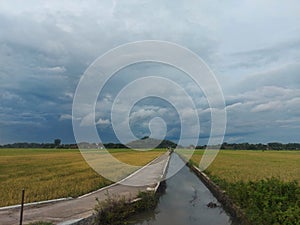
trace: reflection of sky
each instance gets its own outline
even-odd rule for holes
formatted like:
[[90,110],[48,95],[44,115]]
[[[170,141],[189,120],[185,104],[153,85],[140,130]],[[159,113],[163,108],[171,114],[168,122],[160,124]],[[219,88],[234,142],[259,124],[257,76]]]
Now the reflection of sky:
[[[104,1],[100,3],[93,1],[86,2],[78,1],[67,2],[61,1],[52,1],[45,4],[38,4],[34,1],[15,1],[1,2],[0,13],[0,144],[21,141],[38,142],[51,141],[55,138],[61,138],[65,143],[74,141],[71,122],[71,112],[73,95],[80,77],[91,62],[108,50],[126,42],[148,39],[158,39],[174,42],[187,47],[202,57],[215,73],[223,89],[227,105],[228,123],[225,141],[232,142],[236,141],[263,142],[275,141],[290,142],[299,141],[300,123],[300,23],[300,3],[295,0],[289,0],[284,2],[264,1],[235,1],[230,3],[215,1],[171,1],[167,2],[155,1]],[[204,97],[182,73],[172,68],[144,63],[128,67],[119,72],[110,82],[99,98],[99,106],[102,105],[97,120],[99,131],[105,141],[115,141],[110,125],[109,108],[117,91],[139,76],[162,75],[173,80],[186,89],[195,102],[199,112],[203,139],[208,135],[210,114]],[[143,124],[153,116],[167,114],[168,138],[175,140],[179,126],[175,111],[163,102],[148,100],[138,105],[133,109],[131,122],[133,131],[139,137],[149,134],[149,130]]]
[[[195,225],[200,225],[231,224],[230,218],[221,207],[212,208],[208,208],[207,205],[210,202],[216,203],[220,205],[213,195],[199,179],[184,163],[177,155],[173,154],[169,165],[167,174],[173,174],[171,178],[166,180],[166,188],[165,193],[161,196],[157,207],[154,212],[144,213],[136,216],[132,221],[139,221],[132,224],[140,225],[144,225],[148,224],[155,225],[171,224],[178,225],[186,224]],[[179,172],[174,175],[173,170],[177,172],[177,168],[182,168]]]

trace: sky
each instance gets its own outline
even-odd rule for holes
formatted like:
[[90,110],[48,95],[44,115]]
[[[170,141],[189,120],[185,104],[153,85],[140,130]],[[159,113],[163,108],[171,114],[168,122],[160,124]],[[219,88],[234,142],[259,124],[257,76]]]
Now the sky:
[[[180,87],[184,88],[195,104],[200,123],[200,130],[199,144],[205,144],[210,133],[211,112],[206,97],[183,72],[169,66],[147,62],[129,66],[117,72],[107,83],[98,98],[95,117],[88,115],[78,118],[72,117],[72,106],[76,88],[85,71],[97,58],[115,47],[130,42],[146,40],[159,40],[171,42],[185,47],[200,56],[215,75],[223,91],[227,114],[227,125],[224,141],[231,142],[267,143],[272,142],[300,142],[300,2],[296,0],[281,1],[277,0],[238,0],[222,1],[218,0],[170,1],[151,0],[73,1],[22,1],[0,1],[0,144],[19,142],[52,142],[56,138],[60,138],[63,143],[75,143],[72,125],[72,119],[80,122],[81,127],[96,125],[98,133],[104,143],[117,141],[112,125],[111,110],[114,100],[123,87],[141,77],[160,75],[176,82]],[[180,135],[180,117],[174,106],[165,100],[153,97],[140,100],[129,112],[128,119],[133,134],[138,138],[151,135],[151,129],[163,131],[165,138],[176,141]],[[193,135],[193,121],[189,118],[190,112],[186,109],[185,118],[191,126],[190,130],[182,136],[185,145],[189,145],[189,136]],[[171,94],[179,102],[184,100],[179,90]],[[144,88],[130,89],[138,95]],[[149,82],[149,84],[164,90],[164,86]],[[116,115],[121,114],[123,109],[119,107]],[[87,135],[86,141],[95,141]],[[149,121],[153,121],[149,129]]]

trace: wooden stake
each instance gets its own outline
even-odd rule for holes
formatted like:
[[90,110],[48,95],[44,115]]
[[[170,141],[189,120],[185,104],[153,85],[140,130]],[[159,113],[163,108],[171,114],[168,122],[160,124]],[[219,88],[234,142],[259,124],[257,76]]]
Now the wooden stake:
[[23,189],[22,192],[22,200],[21,204],[20,219],[20,225],[22,225],[23,219],[23,211],[24,203],[25,189]]

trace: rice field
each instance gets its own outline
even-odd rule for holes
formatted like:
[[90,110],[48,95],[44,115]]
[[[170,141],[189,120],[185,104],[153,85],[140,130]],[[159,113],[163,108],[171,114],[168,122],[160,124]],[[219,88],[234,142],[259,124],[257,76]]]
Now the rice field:
[[[267,225],[280,224],[284,225],[299,224],[300,216],[300,209],[299,205],[300,195],[300,151],[242,151],[238,150],[234,151],[224,150],[219,152],[216,158],[213,162],[205,171],[213,181],[217,183],[227,194],[244,212],[250,224],[257,225],[263,224]],[[196,150],[191,158],[190,162],[196,165],[198,165],[204,152]],[[181,154],[186,155],[188,154],[182,150]]]
[[[108,185],[112,182],[99,175],[89,166],[83,158],[79,150],[42,149],[0,149],[0,206],[6,206],[20,203],[21,195],[21,190],[25,187],[25,202],[31,202],[66,197],[76,197]],[[111,155],[123,162],[132,165],[141,166],[146,164],[164,152],[159,150],[147,151],[115,150],[110,150]],[[113,170],[120,179],[133,171]],[[107,155],[103,151],[98,154]]]
[[[296,180],[300,185],[300,151],[266,151],[234,150],[221,150],[211,165],[207,169],[205,172],[211,175],[224,179],[228,182],[247,181],[256,181],[268,178],[277,178],[283,181],[292,181]],[[194,164],[198,165],[204,152],[203,150],[196,150],[191,159]],[[180,154],[184,155],[184,151]]]
[[[21,189],[26,188],[26,202],[31,202],[66,197],[76,197],[113,183],[102,177],[89,166],[83,158],[79,150],[30,149],[0,149],[0,206],[19,204],[21,196]],[[300,151],[239,151],[224,150],[219,152],[215,160],[206,171],[209,175],[216,176],[229,182],[246,181],[257,181],[262,179],[274,177],[284,181],[291,181],[296,180],[300,185]],[[115,149],[110,151],[111,155],[123,162],[132,165],[141,166],[146,164],[164,152],[163,150],[143,151],[136,151]],[[92,155],[97,153],[103,155],[103,160],[101,169],[106,168],[110,169],[114,176],[120,179],[132,172],[132,169],[127,171],[118,169],[110,166],[110,162],[104,159],[108,153],[95,151]],[[204,152],[203,150],[196,150],[191,159],[194,164],[198,165]],[[179,153],[184,155],[188,150],[183,150]]]

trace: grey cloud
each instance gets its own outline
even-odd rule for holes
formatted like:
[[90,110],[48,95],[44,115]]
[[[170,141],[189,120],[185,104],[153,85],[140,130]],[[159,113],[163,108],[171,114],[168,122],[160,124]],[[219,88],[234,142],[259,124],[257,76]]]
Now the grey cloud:
[[[228,113],[228,137],[253,140],[269,129],[270,138],[278,138],[285,130],[279,131],[277,127],[292,127],[291,134],[299,133],[299,128],[295,125],[299,117],[300,52],[299,31],[299,3],[292,1],[285,3],[269,1],[246,1],[233,3],[216,1],[116,1],[69,1],[51,1],[46,4],[39,4],[35,1],[12,1],[2,2],[0,12],[0,85],[1,143],[19,139],[12,133],[18,128],[18,124],[22,125],[24,139],[38,140],[41,133],[52,137],[56,133],[72,141],[71,112],[73,95],[80,77],[94,59],[110,49],[126,42],[147,39],[159,39],[178,43],[192,50],[205,60],[213,69],[220,80],[225,93]],[[193,99],[200,116],[203,138],[209,133],[210,110],[206,99],[202,92],[180,73],[170,69],[156,68],[145,64],[120,71],[123,75],[115,77],[107,86],[96,107],[96,119],[86,119],[87,123],[98,123],[98,127],[107,140],[113,138],[112,131],[108,125],[110,118],[110,109],[115,96],[127,83],[142,75],[163,75],[173,79],[186,88]],[[171,113],[171,109],[161,104],[155,105],[150,101],[144,103],[154,115],[137,108],[131,114],[134,122],[138,117],[142,120],[157,114],[168,115],[167,121],[172,125],[168,131],[169,137],[178,137],[180,130],[176,115]],[[176,101],[182,101],[181,97],[172,92]],[[30,130],[35,137],[30,139],[26,130]],[[31,128],[37,125],[41,126],[37,132]],[[11,128],[7,124],[14,124]],[[189,112],[184,115],[188,118]],[[144,134],[141,128],[140,135]]]
[[232,67],[261,67],[265,67],[271,64],[273,65],[285,63],[287,62],[292,63],[298,62],[300,58],[300,52],[299,54],[300,46],[300,39],[295,39],[297,40],[292,40],[285,43],[281,43],[274,46],[257,49],[246,51],[241,52],[233,53],[228,57],[234,61],[232,62],[237,62],[230,65]]
[[299,129],[295,124],[296,119],[300,110],[299,101],[300,89],[295,89],[272,86],[267,86],[265,87],[260,87],[253,91],[249,91],[235,96],[230,96],[232,102],[234,98],[236,103],[227,106],[228,119],[227,134],[229,136],[233,133],[240,133],[242,137],[242,132],[251,133],[255,133],[260,136],[261,141],[267,141],[269,133],[266,133],[266,130],[271,130],[271,134],[280,138],[280,135],[285,136],[283,135],[286,131],[280,128],[284,127],[287,128]]

